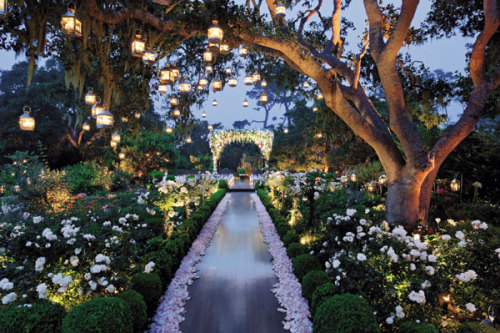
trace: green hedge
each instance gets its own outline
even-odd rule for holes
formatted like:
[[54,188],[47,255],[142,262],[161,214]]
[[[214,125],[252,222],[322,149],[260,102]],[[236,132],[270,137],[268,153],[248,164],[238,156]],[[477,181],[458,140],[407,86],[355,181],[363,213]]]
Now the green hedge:
[[83,303],[71,309],[62,322],[62,333],[113,333],[117,332],[126,333],[133,333],[133,325],[128,315],[128,309],[125,302],[121,299],[116,297],[99,297]]
[[475,322],[466,322],[468,323],[463,323],[459,328],[457,332],[458,333],[495,333],[499,331],[490,326],[484,325],[479,324],[481,323]]
[[428,323],[422,322],[418,323],[413,321],[407,321],[409,322],[404,322],[401,326],[399,332],[402,333],[438,333],[438,332],[437,328],[433,325]]
[[227,189],[229,188],[228,183],[226,180],[219,180],[218,184],[218,188],[221,189]]
[[294,243],[290,243],[287,247],[287,253],[290,259],[291,258],[292,259],[300,255],[305,254],[306,254],[306,248],[299,243],[297,242],[292,242]]
[[314,315],[313,328],[315,333],[330,333],[334,332],[353,333],[372,333],[380,331],[373,310],[366,300],[358,296],[347,293],[348,294],[337,295],[325,300],[319,307]]
[[316,288],[312,295],[311,306],[311,312],[314,314],[318,308],[326,300],[334,296],[338,293],[338,289],[333,283],[329,282],[324,284],[323,284]]
[[59,304],[41,300],[33,303],[31,307],[11,305],[0,308],[0,332],[5,333],[29,332],[44,333],[57,333],[62,332],[62,319],[66,316],[66,312],[63,306]]
[[303,254],[298,256],[292,260],[293,268],[295,274],[300,281],[302,281],[303,277],[309,272],[313,270],[321,270],[322,267],[317,258],[311,255],[307,254]]
[[147,306],[142,295],[134,290],[128,290],[121,293],[116,296],[124,301],[128,310],[127,314],[129,318],[128,320],[132,322],[133,326],[134,332],[143,332],[145,326],[147,321]]
[[138,273],[133,275],[130,281],[130,287],[137,292],[142,295],[147,306],[148,315],[153,315],[158,305],[158,302],[161,296],[162,292],[162,287],[160,278],[157,274],[153,273]]
[[330,279],[327,274],[323,271],[318,270],[314,270],[309,272],[303,277],[302,284],[302,294],[306,299],[310,301],[312,300],[312,296],[314,292],[318,287],[330,282]]

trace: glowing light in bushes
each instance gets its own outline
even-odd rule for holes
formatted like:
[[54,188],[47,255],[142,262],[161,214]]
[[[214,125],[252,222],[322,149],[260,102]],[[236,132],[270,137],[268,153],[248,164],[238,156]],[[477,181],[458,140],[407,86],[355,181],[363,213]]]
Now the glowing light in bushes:
[[379,184],[384,185],[387,181],[387,177],[385,173],[383,174],[381,174],[378,179]]
[[453,192],[457,192],[460,191],[460,185],[461,187],[460,181],[455,178],[455,179],[452,180],[450,184],[450,187]]

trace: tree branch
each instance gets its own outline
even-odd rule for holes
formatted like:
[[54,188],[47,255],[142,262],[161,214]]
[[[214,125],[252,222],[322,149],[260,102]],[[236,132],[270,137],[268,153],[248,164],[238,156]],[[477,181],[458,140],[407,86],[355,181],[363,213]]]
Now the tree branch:
[[302,18],[299,26],[298,37],[299,40],[302,39],[303,29],[304,31],[305,24],[314,14],[318,13],[318,12],[322,5],[323,0],[318,0],[318,5],[312,10],[308,10],[304,12],[304,16],[306,13],[310,13],[305,17],[305,16]]
[[368,18],[369,28],[370,52],[375,59],[379,57],[385,46],[383,39],[382,27],[383,23],[383,16],[379,6],[376,0],[364,0],[364,4],[366,13]]
[[410,26],[415,14],[419,1],[420,0],[403,0],[403,2],[400,15],[393,31],[391,34],[383,52],[383,57],[388,59],[389,61],[395,58],[403,44],[404,40],[405,40]]
[[358,87],[359,78],[361,67],[361,61],[363,57],[366,53],[369,44],[369,40],[366,40],[363,48],[360,54],[358,55],[357,60],[355,65],[354,80],[352,84],[353,89],[357,89]]

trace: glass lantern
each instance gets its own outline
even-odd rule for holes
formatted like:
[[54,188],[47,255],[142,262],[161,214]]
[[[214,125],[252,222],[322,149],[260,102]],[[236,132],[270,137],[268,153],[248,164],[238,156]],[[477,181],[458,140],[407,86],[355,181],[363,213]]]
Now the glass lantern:
[[173,74],[170,68],[170,66],[164,66],[160,71],[160,83],[163,84],[167,84],[171,85],[173,84],[175,80],[174,79]]
[[263,91],[262,94],[259,99],[262,104],[266,104],[268,101],[268,97],[265,91]]
[[309,88],[310,87],[310,83],[308,81],[304,81],[303,86],[305,88]]
[[166,129],[166,133],[170,133],[169,134],[173,132],[173,129],[171,127],[167,127]]
[[239,55],[243,57],[244,59],[248,54],[248,49],[243,45],[242,45],[239,50]]
[[119,159],[123,160],[125,157],[125,153],[124,152],[120,152],[118,156],[119,158]]
[[218,104],[217,100],[215,98],[212,102],[213,107],[214,106],[217,106]]
[[13,190],[15,193],[19,193],[21,189],[19,185],[15,185],[13,188]]
[[6,190],[6,189],[5,185],[1,184],[0,187],[0,194],[4,194]]
[[348,177],[346,175],[342,175],[340,178],[340,182],[342,183],[346,183],[348,181]]
[[131,47],[132,56],[141,58],[144,56],[146,49],[146,44],[144,40],[143,40],[139,30],[137,30],[136,33],[135,38],[132,40]]
[[97,113],[96,122],[96,127],[100,129],[103,128],[112,128],[114,124],[114,120],[113,116],[108,110],[104,108],[98,115]]
[[350,180],[353,182],[357,182],[357,175],[353,172],[350,176]]
[[150,50],[146,50],[143,55],[142,58],[143,63],[146,65],[151,65],[155,63],[156,61],[156,54],[154,51]]
[[455,178],[451,181],[450,186],[451,190],[454,192],[456,192],[460,191],[460,185],[461,187],[460,181]]
[[209,49],[208,49],[204,51],[203,55],[203,59],[205,63],[212,63],[214,60],[214,53]]
[[141,117],[141,113],[137,112],[134,114],[134,115],[136,119],[140,119]]
[[221,43],[219,48],[219,52],[224,55],[228,54],[230,50],[230,48],[229,44],[228,44],[224,42],[222,43]]
[[118,144],[116,141],[110,141],[110,145],[112,148],[116,148]]
[[82,126],[82,130],[85,131],[90,131],[90,126],[86,121]]
[[205,69],[206,73],[212,73],[213,71],[213,66],[209,64],[205,66]]
[[208,125],[207,128],[210,132],[211,131],[213,130],[213,126],[212,125]]
[[387,181],[387,177],[385,173],[384,173],[380,175],[378,179],[379,184],[384,185]]
[[244,79],[244,81],[245,85],[249,86],[253,84],[253,79],[252,77],[248,72]]
[[284,18],[286,15],[286,8],[285,4],[281,1],[278,1],[276,5],[275,12],[276,10],[276,16],[282,18]]
[[104,108],[100,103],[96,102],[92,108],[91,110],[91,114],[92,118],[96,118],[98,114],[104,110]]
[[320,92],[319,92],[316,97],[318,100],[322,100],[324,97],[322,93]]
[[75,11],[75,7],[73,3],[68,6],[68,10],[61,18],[61,27],[62,31],[66,36],[71,37],[82,37],[82,25],[80,19],[76,16]]
[[212,88],[214,92],[221,91],[222,89],[222,81],[218,78],[216,78],[212,83]]
[[93,90],[91,87],[86,95],[85,94],[84,100],[86,105],[92,105],[96,104],[97,98],[97,97],[93,91]]
[[287,134],[289,133],[289,129],[288,128],[284,128],[284,133]]
[[202,78],[201,77],[198,83],[198,85],[202,87],[206,87],[208,85],[208,81],[204,75]]
[[111,136],[111,140],[116,142],[120,142],[121,138],[120,134],[117,132],[113,132]]
[[173,80],[174,82],[178,80],[180,76],[180,72],[178,68],[177,68],[175,64],[173,64],[170,69],[172,74]]
[[191,137],[189,135],[186,139],[186,143],[191,143],[192,141]]
[[249,103],[247,99],[246,98],[243,102],[243,107],[248,107],[249,105]]
[[202,112],[201,116],[202,118],[206,118],[206,116],[207,116],[205,112]]
[[371,181],[367,184],[366,188],[368,192],[374,192],[375,190],[375,182],[373,181]]
[[179,117],[181,114],[181,112],[179,108],[175,108],[173,112],[173,114],[175,117]]
[[160,84],[158,87],[158,89],[161,95],[163,95],[167,92],[168,86],[165,84]]
[[252,79],[254,83],[256,83],[260,81],[261,79],[261,78],[260,74],[256,71],[252,76]]
[[208,33],[207,31],[209,45],[211,46],[213,50],[218,50],[223,38],[223,34],[224,34],[222,29],[219,25],[217,20],[213,20],[211,25],[208,29]]
[[317,112],[319,110],[318,107],[317,108],[316,106],[312,108],[313,113],[314,112]]
[[126,117],[121,117],[121,121],[124,123],[127,123],[128,122],[128,118]]
[[34,131],[35,127],[35,118],[30,116],[31,108],[28,106],[24,106],[23,109],[23,115],[19,116],[19,125],[21,130],[26,131]]
[[261,88],[266,88],[267,86],[267,82],[264,78],[261,82]]
[[226,67],[225,72],[227,75],[231,75],[232,73],[232,71],[230,67],[228,67],[230,66]]
[[[6,0],[0,0],[0,18],[4,18],[6,16],[8,7],[8,1]],[[2,191],[1,193],[3,193]]]
[[236,87],[237,85],[237,80],[235,76],[232,76],[228,81],[228,85],[231,87]]
[[179,104],[178,97],[177,99],[174,95],[174,97],[171,97],[169,101],[172,106],[177,106]]
[[192,88],[191,84],[190,83],[187,78],[188,77],[183,77],[179,85],[179,89],[181,93],[187,93],[191,92]]

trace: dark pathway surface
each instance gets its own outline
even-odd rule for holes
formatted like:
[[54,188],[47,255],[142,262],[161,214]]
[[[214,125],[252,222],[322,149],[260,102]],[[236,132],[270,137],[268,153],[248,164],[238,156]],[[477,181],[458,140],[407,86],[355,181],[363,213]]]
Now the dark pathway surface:
[[250,191],[253,190],[253,185],[252,187],[249,183],[249,178],[247,177],[240,179],[236,177],[235,176],[234,183],[230,188],[230,190],[237,190],[235,191],[242,190],[246,190]]
[[271,259],[259,228],[258,219],[254,203],[249,193],[243,193],[231,192],[226,212],[202,261],[198,264],[200,278],[189,289],[191,298],[186,305],[185,319],[182,323],[180,328],[183,333],[272,333],[285,332],[282,323],[285,314],[277,311],[279,305],[271,289],[273,284],[277,282],[272,269]]

